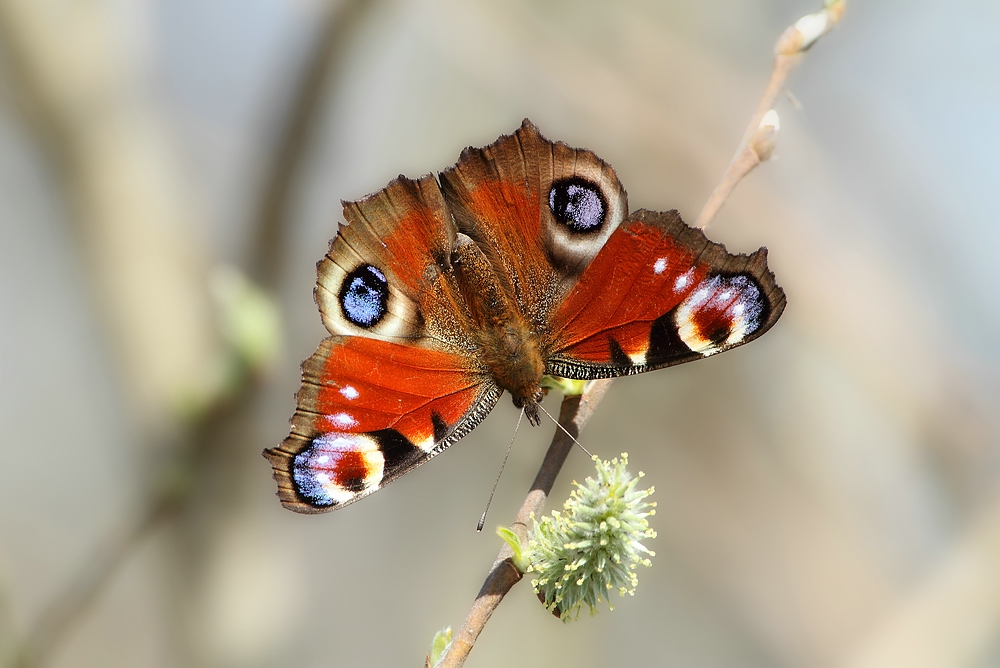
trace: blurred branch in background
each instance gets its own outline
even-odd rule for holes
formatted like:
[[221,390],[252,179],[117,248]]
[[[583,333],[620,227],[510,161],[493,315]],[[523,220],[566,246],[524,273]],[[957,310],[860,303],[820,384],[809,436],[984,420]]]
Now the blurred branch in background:
[[212,282],[221,318],[219,327],[226,342],[224,370],[215,395],[209,398],[189,415],[176,434],[162,444],[159,462],[145,488],[148,492],[136,513],[102,544],[81,568],[78,573],[44,610],[21,644],[18,665],[27,667],[45,664],[59,644],[89,610],[145,537],[168,521],[191,509],[191,502],[211,459],[238,440],[230,437],[234,424],[245,422],[247,411],[280,342],[280,325],[271,301],[233,270],[217,270],[223,273]]
[[21,0],[0,3],[0,36],[7,53],[19,105],[56,164],[76,224],[75,231],[91,281],[91,294],[103,317],[108,353],[117,359],[119,376],[137,422],[149,433],[169,431],[175,403],[209,365],[219,345],[204,284],[210,264],[190,191],[185,187],[168,132],[153,103],[143,89],[141,77],[115,29],[114,11],[110,3],[74,3],[65,6]]
[[776,99],[785,88],[789,76],[799,64],[805,53],[821,37],[831,30],[842,17],[845,7],[844,0],[826,0],[822,11],[804,17],[788,28],[779,38],[774,48],[775,58],[769,82],[749,122],[739,145],[723,177],[712,193],[699,215],[694,226],[701,229],[707,228],[740,180],[759,164],[769,158],[774,147],[774,135],[779,128],[777,116],[773,109]]
[[[831,29],[843,14],[845,0],[826,0],[824,10],[802,18],[783,33],[775,47],[776,57],[771,78],[732,161],[699,216],[696,226],[703,229],[710,224],[738,183],[757,166],[770,157],[774,147],[779,126],[777,115],[771,107],[806,50]],[[513,552],[505,543],[493,564],[461,628],[457,631],[443,656],[432,667],[430,654],[425,661],[428,668],[459,668],[463,665],[485,625],[506,594],[523,577],[511,560]],[[524,545],[527,541],[527,528],[532,515],[539,515],[573,444],[568,435],[557,429],[545,458],[511,529]],[[610,388],[612,380],[608,379],[590,382],[582,397],[565,397],[561,407],[559,423],[576,438]]]
[[273,159],[270,163],[256,214],[255,227],[251,236],[254,245],[248,266],[249,274],[262,285],[273,286],[281,272],[279,264],[283,254],[289,202],[297,175],[324,101],[334,86],[335,76],[345,52],[345,43],[375,0],[343,0],[333,9],[318,38],[314,50],[304,69],[288,115],[284,121]]
[[[247,442],[230,436],[236,425],[245,420],[280,340],[280,325],[272,302],[235,270],[213,270],[192,198],[170,146],[169,133],[147,96],[115,30],[110,3],[77,3],[54,6],[29,0],[0,2],[0,35],[23,114],[56,165],[76,221],[76,231],[92,281],[91,290],[104,318],[109,354],[115,358],[125,397],[129,397],[139,430],[138,447],[158,450],[158,462],[137,512],[97,549],[62,592],[45,608],[25,639],[15,639],[18,666],[43,665],[94,603],[138,545],[152,531],[187,508],[208,460],[221,448]],[[368,0],[346,0],[329,6],[276,147],[257,215],[250,269],[265,288],[272,288],[278,280],[292,183],[335,68],[339,46],[358,23]]]

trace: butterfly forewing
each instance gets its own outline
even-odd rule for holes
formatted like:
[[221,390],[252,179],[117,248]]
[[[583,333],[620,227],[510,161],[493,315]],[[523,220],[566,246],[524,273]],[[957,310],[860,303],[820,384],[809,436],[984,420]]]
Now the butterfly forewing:
[[[480,243],[499,273],[507,280],[522,312],[541,329],[546,325],[550,311],[627,214],[627,197],[612,168],[590,151],[572,148],[561,142],[549,142],[527,119],[516,132],[482,149],[469,148],[464,151],[458,164],[440,174],[443,190],[459,230]],[[590,215],[565,216],[554,216],[550,202],[556,192],[556,211],[566,213],[567,207]]]
[[[441,334],[427,327],[426,314],[443,302],[448,309],[454,286],[446,285],[446,269],[455,234],[455,228],[441,192],[431,175],[417,181],[399,178],[380,191],[357,202],[344,202],[344,213],[347,224],[341,227],[327,254],[319,264],[315,296],[325,325],[332,334],[355,335],[395,340],[414,339]],[[454,316],[460,320],[463,314],[458,307]],[[384,301],[377,298],[384,292]]]

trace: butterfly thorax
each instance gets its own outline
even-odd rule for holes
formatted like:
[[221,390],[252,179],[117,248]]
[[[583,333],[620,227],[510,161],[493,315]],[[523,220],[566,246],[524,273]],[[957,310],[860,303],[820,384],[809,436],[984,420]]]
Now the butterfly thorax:
[[529,420],[537,424],[538,418],[535,404],[541,396],[541,382],[545,366],[539,338],[521,312],[512,296],[512,291],[506,281],[502,279],[482,250],[469,236],[459,233],[452,256],[452,261],[460,289],[476,328],[479,339],[477,343],[483,362],[498,385],[511,394],[515,407],[524,408]]

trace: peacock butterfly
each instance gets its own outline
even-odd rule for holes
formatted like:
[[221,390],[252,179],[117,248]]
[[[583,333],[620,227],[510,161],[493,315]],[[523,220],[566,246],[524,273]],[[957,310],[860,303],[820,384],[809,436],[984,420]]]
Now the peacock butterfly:
[[626,194],[612,168],[591,152],[548,141],[527,119],[516,132],[482,149],[466,148],[457,164],[438,175],[412,180],[400,176],[382,190],[359,201],[344,203],[345,220],[319,265],[315,299],[330,335],[304,364],[290,435],[277,447],[263,452],[272,465],[282,505],[297,512],[316,513],[342,507],[376,490],[443,451],[482,421],[506,390],[535,425],[543,374],[587,380],[627,375],[699,359],[755,339],[774,325],[785,305],[785,295],[766,266],[766,248],[749,255],[734,255],[683,222],[677,212],[628,211]]

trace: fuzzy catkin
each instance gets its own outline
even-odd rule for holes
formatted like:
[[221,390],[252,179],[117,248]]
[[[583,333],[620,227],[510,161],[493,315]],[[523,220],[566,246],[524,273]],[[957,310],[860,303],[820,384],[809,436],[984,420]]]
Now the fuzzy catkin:
[[576,619],[582,606],[587,605],[592,615],[597,613],[596,605],[614,589],[624,596],[634,594],[638,581],[635,570],[638,565],[650,566],[649,557],[655,555],[640,541],[657,536],[645,519],[655,513],[654,504],[645,500],[655,489],[636,489],[641,472],[634,478],[627,470],[627,452],[609,462],[595,458],[597,477],[587,477],[582,484],[574,481],[575,488],[561,512],[555,511],[538,521],[533,517],[533,528],[525,555],[529,563],[528,570],[538,575],[531,583],[547,608],[565,621]]

